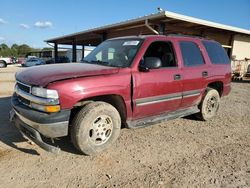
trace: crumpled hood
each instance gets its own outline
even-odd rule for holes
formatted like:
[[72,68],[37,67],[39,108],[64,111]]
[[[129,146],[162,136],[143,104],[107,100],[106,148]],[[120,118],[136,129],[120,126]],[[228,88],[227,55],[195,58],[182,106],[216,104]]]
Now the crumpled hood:
[[17,72],[16,77],[17,80],[24,83],[31,85],[41,86],[45,86],[52,82],[60,80],[89,76],[91,76],[104,75],[118,73],[119,69],[120,68],[97,65],[84,63],[65,63],[65,64],[43,65],[34,67],[26,68],[22,71]]

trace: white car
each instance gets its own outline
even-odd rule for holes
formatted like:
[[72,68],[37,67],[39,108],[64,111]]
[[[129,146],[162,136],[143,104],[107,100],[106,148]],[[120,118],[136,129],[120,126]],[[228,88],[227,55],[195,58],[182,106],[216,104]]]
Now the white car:
[[12,59],[10,58],[6,58],[0,57],[0,68],[8,67],[7,66],[8,64],[12,64]]

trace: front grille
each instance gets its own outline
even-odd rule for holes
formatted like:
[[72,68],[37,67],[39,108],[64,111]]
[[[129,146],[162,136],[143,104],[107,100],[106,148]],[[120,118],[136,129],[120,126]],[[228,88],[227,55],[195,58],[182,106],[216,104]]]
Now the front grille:
[[23,90],[25,92],[30,93],[31,91],[31,86],[25,84],[17,81],[17,85],[19,89]]
[[[22,90],[22,91],[27,93],[31,93],[31,86],[28,85],[18,81],[17,80],[16,84],[18,88],[18,89]],[[30,105],[31,102],[25,98],[24,98],[21,96],[17,94],[18,101],[27,106],[31,106]]]
[[26,99],[21,96],[18,96],[18,98],[19,102],[23,103],[25,105],[29,106],[30,105],[30,101]]

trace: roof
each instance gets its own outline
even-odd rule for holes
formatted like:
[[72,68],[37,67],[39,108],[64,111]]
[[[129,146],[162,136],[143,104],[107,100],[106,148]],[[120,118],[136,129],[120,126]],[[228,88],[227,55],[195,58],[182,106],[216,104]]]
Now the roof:
[[110,39],[107,40],[111,40],[124,39],[139,39],[154,38],[154,37],[161,38],[166,38],[170,37],[177,38],[196,38],[204,40],[212,40],[210,39],[198,36],[187,35],[179,34],[168,34],[166,35],[146,35],[130,36],[126,36],[118,37]]
[[45,42],[49,42],[63,44],[72,44],[73,40],[79,45],[98,44],[103,40],[101,38],[103,33],[109,38],[129,35],[152,34],[152,32],[145,25],[145,20],[148,20],[150,27],[156,27],[163,23],[166,25],[166,33],[179,33],[184,30],[193,30],[198,33],[209,30],[215,30],[221,32],[227,32],[239,34],[250,35],[250,30],[240,28],[222,24],[209,21],[192,17],[179,14],[167,11],[163,11],[154,14],[146,15],[145,16],[120,22],[118,23],[112,24],[90,29],[75,33],[45,40]]

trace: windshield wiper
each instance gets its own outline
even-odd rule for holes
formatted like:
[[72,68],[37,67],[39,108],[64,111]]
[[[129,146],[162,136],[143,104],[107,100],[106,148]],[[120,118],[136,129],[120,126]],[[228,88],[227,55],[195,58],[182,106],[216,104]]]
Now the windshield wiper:
[[108,62],[97,60],[92,60],[91,63],[95,63],[108,65],[110,63]]
[[83,59],[83,60],[80,61],[83,63],[92,63],[88,61]]
[[109,62],[102,61],[98,60],[94,60],[88,61],[85,60],[83,61],[87,63],[99,65],[110,66]]
[[119,66],[112,64],[108,62],[97,60],[90,60],[92,61],[83,60],[84,63],[86,63],[100,65],[112,67],[122,67],[124,66]]

